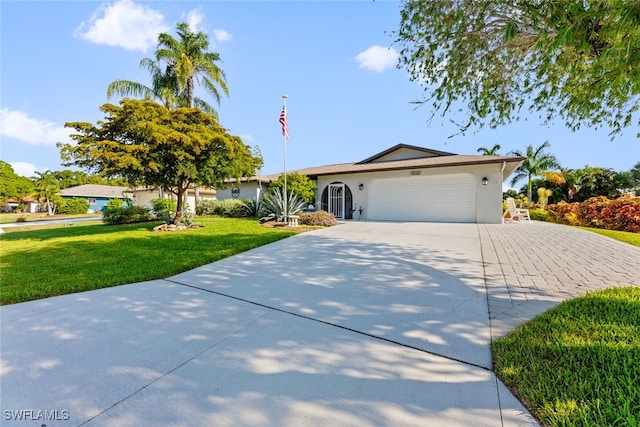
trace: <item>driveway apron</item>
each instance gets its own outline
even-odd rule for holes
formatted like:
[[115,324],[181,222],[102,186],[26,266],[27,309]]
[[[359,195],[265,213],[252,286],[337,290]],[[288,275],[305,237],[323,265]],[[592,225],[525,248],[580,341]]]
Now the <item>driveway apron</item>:
[[486,245],[480,241],[481,228],[474,224],[388,223],[352,222],[335,227],[305,233],[165,279],[1,307],[2,341],[0,369],[2,425],[91,426],[377,426],[517,426],[538,424],[491,372],[489,305],[482,253]]

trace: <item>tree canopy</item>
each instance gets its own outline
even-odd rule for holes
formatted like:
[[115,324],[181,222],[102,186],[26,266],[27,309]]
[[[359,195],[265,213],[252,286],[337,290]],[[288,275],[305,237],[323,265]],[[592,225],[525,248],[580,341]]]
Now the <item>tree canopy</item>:
[[[286,174],[287,180],[287,192],[290,194],[294,194],[298,196],[306,203],[314,203],[317,188],[316,183],[306,176],[297,172],[291,172]],[[280,175],[278,178],[270,183],[270,189],[275,190],[283,191],[284,185],[284,175]]]
[[603,0],[568,1],[548,0],[533,1],[525,0],[403,0],[400,28],[395,34],[401,47],[399,66],[408,69],[412,80],[420,82],[428,93],[419,103],[431,102],[435,112],[440,111],[445,115],[459,108],[467,118],[460,125],[462,132],[472,126],[499,126],[519,119],[523,111],[535,112],[547,123],[559,119],[573,131],[583,126],[611,126],[613,136],[628,126],[640,127],[637,111],[640,106],[640,3],[633,1]]
[[181,108],[170,110],[159,104],[149,101],[123,99],[118,106],[107,103],[100,108],[106,115],[105,119],[94,124],[83,122],[66,122],[65,126],[75,129],[78,133],[70,136],[76,144],[58,144],[65,165],[73,165],[99,173],[106,177],[122,177],[131,183],[163,188],[177,196],[177,212],[175,223],[179,222],[182,209],[183,197],[187,189],[195,185],[213,187],[223,186],[225,179],[253,175],[262,163],[262,159],[252,155],[250,148],[243,143],[240,137],[231,135],[219,125],[216,118],[197,109]]
[[8,163],[0,160],[0,201],[4,202],[9,199],[18,199],[33,194],[34,188],[33,184],[30,179],[17,175],[12,166]]

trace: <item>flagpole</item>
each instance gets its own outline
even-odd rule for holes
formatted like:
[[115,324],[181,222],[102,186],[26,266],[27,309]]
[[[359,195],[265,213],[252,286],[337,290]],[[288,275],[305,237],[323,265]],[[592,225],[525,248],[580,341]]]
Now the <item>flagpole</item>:
[[[288,221],[288,206],[287,187],[287,183],[286,160],[286,149],[287,135],[283,131],[284,149],[284,164],[283,162],[284,168],[284,222],[287,223]],[[287,95],[282,95],[283,101],[283,110],[286,114],[286,103]],[[286,115],[284,119],[286,120]]]

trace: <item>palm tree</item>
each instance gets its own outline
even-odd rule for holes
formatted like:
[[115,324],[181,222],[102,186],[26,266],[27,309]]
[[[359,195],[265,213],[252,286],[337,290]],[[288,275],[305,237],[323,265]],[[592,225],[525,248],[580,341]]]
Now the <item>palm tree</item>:
[[228,95],[224,72],[213,63],[220,60],[218,53],[204,51],[208,48],[208,38],[203,32],[193,33],[186,23],[177,24],[179,40],[174,39],[171,35],[162,32],[158,37],[158,47],[155,55],[157,59],[143,58],[140,63],[140,67],[148,70],[151,76],[151,83],[150,87],[134,81],[126,80],[118,80],[111,83],[107,89],[107,97],[110,98],[115,95],[126,97],[132,96],[158,100],[168,109],[183,107],[198,108],[206,113],[217,117],[217,112],[211,105],[194,95],[194,81],[199,74],[203,74],[203,86],[220,104],[220,93],[215,85],[219,85],[226,95]]
[[111,83],[107,89],[107,97],[110,98],[115,95],[119,95],[125,97],[133,96],[148,99],[155,99],[159,101],[168,109],[172,109],[179,106],[179,96],[177,80],[171,67],[167,66],[163,71],[160,63],[148,58],[143,58],[140,63],[140,68],[145,68],[150,72],[152,84],[148,87],[140,83],[127,80],[117,80]]
[[513,155],[526,158],[522,165],[517,168],[514,176],[510,182],[513,187],[520,179],[527,178],[528,182],[527,198],[530,202],[532,199],[532,177],[536,176],[540,176],[545,172],[550,170],[559,168],[559,163],[554,155],[544,152],[546,148],[550,147],[550,143],[546,141],[535,150],[532,145],[527,145],[525,153],[515,150],[510,153]]
[[191,109],[199,105],[194,95],[196,79],[204,88],[219,104],[221,96],[218,86],[228,97],[229,93],[224,72],[216,64],[220,59],[219,53],[207,51],[209,44],[207,35],[201,32],[193,32],[187,23],[177,23],[178,40],[166,32],[158,35],[158,48],[156,52],[156,61],[165,61],[175,74],[179,93],[185,95],[187,99],[187,104]]
[[498,151],[502,148],[500,144],[496,144],[490,149],[489,149],[485,147],[480,147],[476,150],[484,155],[499,155]]
[[39,200],[45,203],[47,207],[48,215],[53,215],[55,212],[53,200],[60,190],[59,182],[52,171],[49,170],[45,172],[36,172],[37,177],[33,178],[36,192]]

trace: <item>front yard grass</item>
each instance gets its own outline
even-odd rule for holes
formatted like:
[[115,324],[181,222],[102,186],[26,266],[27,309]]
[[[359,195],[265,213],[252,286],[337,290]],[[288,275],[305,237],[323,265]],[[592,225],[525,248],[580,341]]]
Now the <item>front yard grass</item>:
[[147,223],[127,225],[99,225],[38,230],[9,233],[0,235],[0,304],[10,304],[54,296],[167,277],[293,235],[292,231],[261,227],[255,219],[197,218],[202,227],[179,232],[150,232],[151,228],[159,223]]
[[494,370],[501,379],[544,426],[640,426],[640,287],[619,287],[591,293],[566,301],[526,323],[493,344]]

